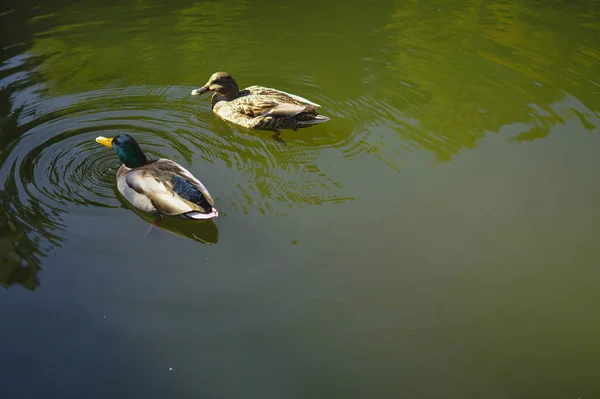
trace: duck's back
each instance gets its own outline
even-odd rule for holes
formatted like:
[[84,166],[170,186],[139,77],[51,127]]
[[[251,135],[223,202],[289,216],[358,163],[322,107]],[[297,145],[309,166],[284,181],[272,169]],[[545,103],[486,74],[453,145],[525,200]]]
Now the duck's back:
[[202,183],[187,170],[173,161],[164,158],[160,158],[138,168],[130,169],[123,165],[119,170],[117,177],[117,186],[122,195],[137,208],[147,212],[154,213],[158,212],[165,215],[174,216],[179,216],[196,219],[207,219],[218,215],[217,210],[213,207],[214,201]]
[[262,96],[267,97],[280,102],[298,105],[306,105],[318,108],[322,106],[302,97],[276,89],[260,86],[254,85],[256,86],[251,86],[243,90],[244,91],[239,94],[248,93],[244,95],[251,95]]
[[227,121],[250,129],[275,130],[283,128],[290,128],[294,129],[308,126],[329,120],[329,118],[319,115],[318,111],[319,105],[299,96],[279,90],[262,86],[250,86],[239,92],[239,96],[231,101],[219,101],[214,104],[213,110],[218,116]]

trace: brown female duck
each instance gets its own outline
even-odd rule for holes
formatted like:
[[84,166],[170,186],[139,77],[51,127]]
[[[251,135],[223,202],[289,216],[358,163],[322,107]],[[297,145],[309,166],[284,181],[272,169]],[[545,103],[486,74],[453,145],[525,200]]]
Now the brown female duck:
[[328,117],[318,113],[319,105],[299,96],[274,89],[260,86],[251,86],[240,91],[236,82],[228,72],[215,72],[205,85],[192,91],[191,95],[199,95],[206,92],[214,92],[210,102],[213,112],[221,118],[232,123],[254,130],[266,130],[275,131],[275,138],[279,138],[279,129],[293,129],[304,128],[329,121]]

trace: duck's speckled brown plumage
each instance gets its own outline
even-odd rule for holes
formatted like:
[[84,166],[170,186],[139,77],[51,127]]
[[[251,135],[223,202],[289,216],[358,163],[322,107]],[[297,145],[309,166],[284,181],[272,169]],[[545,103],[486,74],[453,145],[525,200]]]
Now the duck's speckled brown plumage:
[[227,72],[218,72],[213,74],[206,85],[199,89],[192,91],[193,96],[208,91],[214,91],[211,101],[213,112],[224,120],[240,125],[249,129],[277,131],[281,129],[293,129],[304,128],[329,121],[331,119],[318,113],[319,105],[304,98],[275,89],[259,86],[252,86],[240,91],[234,79]]

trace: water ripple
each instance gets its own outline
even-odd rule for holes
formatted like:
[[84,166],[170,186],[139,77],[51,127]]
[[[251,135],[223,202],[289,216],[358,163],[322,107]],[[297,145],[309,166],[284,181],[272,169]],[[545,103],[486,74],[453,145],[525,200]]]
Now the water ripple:
[[[7,137],[6,150],[1,153],[0,178],[17,199],[16,204],[25,216],[27,209],[35,206],[46,221],[38,225],[24,216],[20,222],[32,229],[46,228],[39,231],[42,237],[56,236],[55,245],[59,245],[64,215],[76,216],[85,214],[100,215],[101,210],[126,206],[117,195],[115,174],[120,162],[113,152],[97,144],[94,139],[97,135],[112,136],[122,133],[132,134],[150,157],[166,157],[181,163],[205,183],[215,198],[224,217],[230,212],[287,214],[296,206],[309,206],[346,201],[351,198],[337,197],[342,186],[322,171],[322,153],[329,145],[314,148],[305,144],[301,138],[291,137],[289,146],[283,147],[263,132],[252,132],[241,130],[214,117],[206,99],[198,101],[189,96],[190,87],[148,85],[104,88],[86,92],[50,97],[32,81],[25,78],[22,86],[11,85],[8,101],[12,112],[2,122],[3,128],[15,133],[15,137]],[[201,231],[173,225],[170,231],[206,243],[215,243],[218,235],[216,226]],[[11,77],[19,77],[17,68]]]

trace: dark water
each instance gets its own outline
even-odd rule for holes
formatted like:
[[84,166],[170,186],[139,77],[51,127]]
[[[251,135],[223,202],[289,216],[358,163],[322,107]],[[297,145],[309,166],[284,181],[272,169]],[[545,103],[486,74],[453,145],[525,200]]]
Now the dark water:
[[[506,0],[345,2],[191,1],[5,1],[0,15],[0,398],[600,398],[600,290],[600,156],[600,2]],[[221,217],[207,223],[172,222],[147,237],[148,216],[135,214],[117,195],[114,175],[120,163],[112,152],[94,142],[96,135],[111,136],[121,132],[132,134],[151,155],[170,157],[200,177],[215,198]],[[242,87],[257,84],[283,89],[320,103],[331,123],[297,132],[284,131],[285,148],[262,132],[251,132],[228,125],[212,115],[208,99],[188,95],[217,70],[228,70]]]

